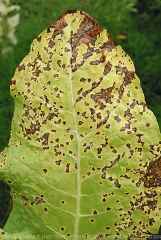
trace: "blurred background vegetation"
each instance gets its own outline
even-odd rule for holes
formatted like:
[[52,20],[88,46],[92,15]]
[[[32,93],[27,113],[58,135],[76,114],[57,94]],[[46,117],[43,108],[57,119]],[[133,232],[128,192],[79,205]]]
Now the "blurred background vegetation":
[[[13,116],[14,104],[9,92],[10,81],[14,74],[16,68],[29,51],[32,40],[45,29],[65,11],[69,9],[77,9],[85,11],[95,19],[96,19],[101,27],[107,29],[116,45],[121,45],[126,53],[132,58],[135,66],[137,75],[139,76],[148,106],[155,114],[161,128],[161,45],[160,41],[161,37],[161,0],[85,0],[70,0],[66,1],[48,0],[34,0],[30,1],[18,0],[0,0],[0,150],[4,149],[8,142],[12,117]],[[9,197],[9,189],[1,180],[0,185],[0,228],[4,225],[6,220],[7,212],[9,213],[11,206],[11,200]],[[3,10],[5,5],[8,10]]]

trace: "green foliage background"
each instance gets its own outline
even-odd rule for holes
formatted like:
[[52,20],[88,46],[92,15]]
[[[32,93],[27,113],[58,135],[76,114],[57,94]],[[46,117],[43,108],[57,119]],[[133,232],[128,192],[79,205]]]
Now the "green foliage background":
[[[30,1],[18,0],[10,0],[11,4],[19,5],[21,8],[20,15],[21,13],[20,23],[16,30],[16,36],[18,39],[18,44],[14,47],[12,52],[0,56],[0,150],[4,149],[8,142],[10,131],[11,120],[13,115],[14,104],[9,92],[10,81],[17,66],[29,51],[30,45],[33,39],[55,20],[65,11],[68,9],[77,9],[85,11],[91,16],[96,19],[101,27],[107,29],[116,45],[121,45],[126,53],[132,58],[135,66],[137,75],[139,76],[148,106],[156,115],[158,122],[161,128],[161,79],[160,75],[161,63],[160,59],[161,53],[161,43],[160,45],[161,33],[160,29],[161,23],[161,0],[105,0],[71,0],[67,1],[47,0],[34,0]],[[0,188],[0,228],[4,225],[6,217],[4,214],[11,206],[10,200],[7,194],[8,190],[1,181]]]

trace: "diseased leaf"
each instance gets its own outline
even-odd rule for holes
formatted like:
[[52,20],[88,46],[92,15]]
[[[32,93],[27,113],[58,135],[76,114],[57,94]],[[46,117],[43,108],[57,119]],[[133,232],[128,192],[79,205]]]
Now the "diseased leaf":
[[145,239],[148,235],[157,233],[160,225],[160,212],[161,204],[160,194],[161,178],[160,173],[161,159],[160,155],[161,147],[161,137],[155,117],[146,105],[138,77],[136,76],[134,66],[129,56],[124,52],[120,46],[115,46],[107,31],[100,28],[96,21],[83,11],[74,10],[65,12],[62,16],[33,41],[30,52],[18,67],[11,82],[11,94],[15,100],[15,109],[9,146],[1,154],[0,175],[12,188],[13,208],[7,223],[2,231],[1,239],[29,239],[33,236],[36,239],[53,237],[51,239],[129,239],[140,238]]

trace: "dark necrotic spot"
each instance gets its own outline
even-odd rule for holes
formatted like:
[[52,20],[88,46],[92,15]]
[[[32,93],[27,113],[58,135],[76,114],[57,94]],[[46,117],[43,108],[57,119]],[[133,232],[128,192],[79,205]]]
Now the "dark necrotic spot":
[[99,234],[96,238],[97,239],[103,239],[104,237],[104,235],[103,234]]
[[[36,69],[32,74],[37,77],[39,77],[39,76],[41,72],[40,70]],[[36,78],[32,78],[32,79],[36,81]]]
[[121,131],[125,131],[125,127],[123,127],[119,130]]
[[10,83],[10,85],[15,85],[16,84],[16,80],[12,79]]
[[56,165],[60,166],[61,164],[61,160],[60,159],[55,161]]
[[94,60],[96,61],[92,61],[91,60],[90,65],[99,65],[100,61],[98,60]]
[[80,82],[85,82],[86,80],[86,79],[82,77],[80,80]]
[[119,123],[121,120],[118,116],[115,116],[114,119]]
[[69,50],[66,46],[64,49],[65,52],[70,52],[70,48]]
[[152,218],[150,219],[149,220],[149,225],[152,226],[153,226],[153,225],[155,222],[156,221]]
[[42,138],[43,140],[42,145],[48,145],[48,143],[49,133],[47,132],[43,134]]
[[126,123],[125,126],[126,129],[130,129],[130,122],[128,123]]
[[125,86],[131,83],[134,78],[134,72],[130,71],[129,72],[126,68],[124,80],[124,84]]
[[53,77],[56,78],[60,75],[58,74],[54,74]]
[[94,219],[89,220],[93,223],[94,221]]
[[79,96],[83,90],[83,88],[80,88],[77,93]]
[[52,47],[56,44],[50,39],[49,43],[48,44],[49,47],[52,48],[54,48]]
[[96,216],[97,212],[95,209],[93,213],[94,214],[95,214]]
[[132,131],[136,132],[137,130],[137,128],[135,127],[131,129],[133,130]]
[[102,63],[105,62],[106,58],[105,54],[104,56],[103,54],[100,59],[101,64]]
[[51,83],[51,81],[49,81],[48,80],[47,85],[50,85]]
[[121,185],[117,179],[114,183],[115,185],[115,187],[120,188],[121,186]]
[[106,172],[103,172],[101,176],[102,179],[106,179]]
[[98,119],[102,119],[101,113],[100,112],[96,114],[96,115]]
[[23,64],[18,66],[18,70],[19,72],[23,70],[25,70],[25,65]]
[[39,42],[41,42],[41,40],[42,36],[39,36],[35,39]]
[[112,64],[108,61],[104,68],[104,70],[103,74],[106,75],[108,74],[106,73],[109,73],[112,67]]
[[124,88],[123,84],[119,87],[118,91],[119,99],[121,99],[124,93]]
[[71,141],[72,139],[73,141],[74,135],[71,134],[70,137]]
[[60,68],[61,66],[61,60],[57,60],[57,63]]
[[47,173],[47,169],[43,169],[44,173]]
[[102,150],[102,148],[97,148],[97,153],[100,154],[101,154]]
[[130,109],[128,108],[124,113],[124,117],[129,117],[131,119],[132,118],[132,114],[130,113]]
[[49,63],[47,66],[43,68],[45,72],[46,71],[50,71],[51,69],[49,65]]
[[23,203],[26,207],[28,204],[28,200],[25,196],[21,194],[21,197],[23,201]]
[[66,164],[66,168],[65,172],[69,173],[69,171],[70,163],[68,163]]
[[107,212],[108,211],[112,209],[109,207],[106,208]]
[[45,212],[49,210],[45,207],[44,210]]
[[84,122],[80,121],[79,120],[78,125],[82,125],[83,123]]
[[36,205],[40,204],[45,203],[45,202],[42,197],[36,197],[35,200]]
[[90,108],[90,111],[92,115],[95,114],[95,110],[92,108]]
[[145,181],[144,179],[144,187],[148,187],[146,188],[152,187],[156,187],[161,186],[161,157],[159,157],[159,158],[155,160],[150,162],[149,166],[147,168],[146,173],[144,177]]
[[80,100],[84,97],[79,96],[76,100],[76,102],[82,101]]
[[100,104],[101,106],[101,99],[103,99],[106,103],[110,103],[111,105],[112,101],[111,101],[113,97],[112,92],[114,88],[115,84],[112,85],[114,86],[105,89],[101,89],[101,91],[96,93],[97,94],[92,94],[90,95],[91,97],[95,102],[96,103]]
[[130,150],[130,143],[127,143],[126,145]]

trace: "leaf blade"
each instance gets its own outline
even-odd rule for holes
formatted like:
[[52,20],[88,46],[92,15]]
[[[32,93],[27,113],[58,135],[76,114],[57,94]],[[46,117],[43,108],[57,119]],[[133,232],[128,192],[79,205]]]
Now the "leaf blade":
[[[119,237],[125,235],[133,237],[157,232],[160,218],[158,214],[160,204],[159,189],[152,185],[156,181],[159,186],[160,180],[153,174],[150,180],[146,168],[150,163],[160,158],[160,133],[154,114],[147,108],[144,98],[132,61],[120,46],[115,46],[106,30],[101,29],[95,20],[85,13],[75,10],[66,12],[54,23],[42,33],[33,41],[30,52],[18,67],[11,82],[11,93],[15,100],[15,109],[9,146],[1,155],[1,174],[11,187],[14,203],[12,212],[4,230],[14,235],[17,232],[26,232],[34,235],[55,234],[63,239],[76,239],[80,235],[87,239],[105,238],[116,233]],[[150,189],[146,189],[145,179],[151,185]],[[141,217],[139,222],[137,218],[139,213]]]

